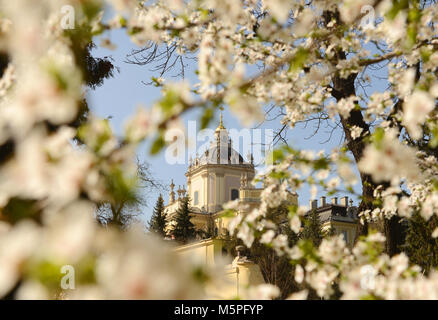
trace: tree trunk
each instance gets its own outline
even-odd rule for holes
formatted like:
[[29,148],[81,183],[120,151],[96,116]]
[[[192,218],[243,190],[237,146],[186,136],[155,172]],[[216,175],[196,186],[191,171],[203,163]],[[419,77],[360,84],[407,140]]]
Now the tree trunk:
[[[366,144],[364,140],[370,133],[370,127],[364,120],[361,110],[352,109],[348,118],[346,118],[340,115],[341,122],[347,141],[347,147],[352,153],[355,160],[356,164],[361,160]],[[399,245],[403,243],[401,226],[398,217],[393,217],[389,220],[385,220],[383,230],[386,237],[386,251],[390,256],[399,252]],[[355,81],[357,74],[352,74],[346,78],[342,78],[339,74],[333,78],[332,96],[338,101],[348,98],[352,96],[356,96],[355,87]],[[373,198],[374,200],[374,191],[378,185],[374,183],[370,175],[366,174],[360,173],[362,188],[362,199],[359,208],[359,212],[369,209],[374,210]],[[350,129],[354,126],[362,128],[362,135],[355,139],[352,138]],[[368,224],[360,225],[359,231],[359,235],[366,235],[368,232]],[[336,60],[346,60],[346,54],[342,50],[338,50]],[[385,189],[390,183],[382,183]]]
[[384,231],[386,238],[386,251],[389,256],[392,256],[401,252],[400,247],[404,242],[403,228],[400,222],[401,218],[398,216],[394,216],[389,219],[384,219]]

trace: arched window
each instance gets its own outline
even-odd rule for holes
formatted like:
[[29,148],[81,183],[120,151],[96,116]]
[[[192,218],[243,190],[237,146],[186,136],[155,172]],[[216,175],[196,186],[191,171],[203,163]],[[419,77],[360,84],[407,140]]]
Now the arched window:
[[200,192],[196,191],[194,193],[194,205],[198,205],[199,203],[199,193]]
[[231,199],[232,201],[239,198],[239,191],[236,189],[232,189],[231,192]]

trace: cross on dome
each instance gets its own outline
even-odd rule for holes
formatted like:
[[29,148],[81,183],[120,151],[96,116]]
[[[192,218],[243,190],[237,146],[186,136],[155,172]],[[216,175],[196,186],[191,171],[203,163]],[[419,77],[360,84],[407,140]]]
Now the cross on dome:
[[223,124],[223,110],[224,110],[223,106],[219,107],[220,111],[221,109],[220,114],[220,121],[219,125],[216,129],[216,132],[222,130],[226,129]]

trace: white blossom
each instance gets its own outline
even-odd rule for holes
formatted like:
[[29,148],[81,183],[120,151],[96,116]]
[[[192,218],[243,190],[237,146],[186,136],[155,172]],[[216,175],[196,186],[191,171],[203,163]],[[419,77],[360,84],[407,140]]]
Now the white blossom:
[[415,139],[421,138],[422,132],[420,125],[424,123],[429,113],[435,108],[435,104],[433,98],[426,92],[420,90],[416,90],[412,95],[408,96],[403,106],[404,114],[403,121],[406,126],[408,130],[410,135]]

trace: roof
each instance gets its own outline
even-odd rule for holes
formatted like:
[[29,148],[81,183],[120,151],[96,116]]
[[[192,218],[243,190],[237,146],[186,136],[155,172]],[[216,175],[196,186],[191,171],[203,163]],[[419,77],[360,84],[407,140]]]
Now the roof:
[[[233,149],[229,142],[228,146],[220,145],[219,152],[223,152],[223,154],[219,153],[222,158],[227,160],[227,163],[236,164],[246,164],[243,158],[240,153]],[[213,145],[203,153],[199,160],[199,165],[208,164],[221,164],[218,162],[218,145]]]
[[[350,207],[334,204],[326,204],[325,206],[314,209],[318,213],[320,218],[323,223],[330,220],[335,221],[350,223],[357,223],[358,219],[357,214],[358,208],[350,206]],[[309,210],[306,214],[307,215],[313,210]]]

